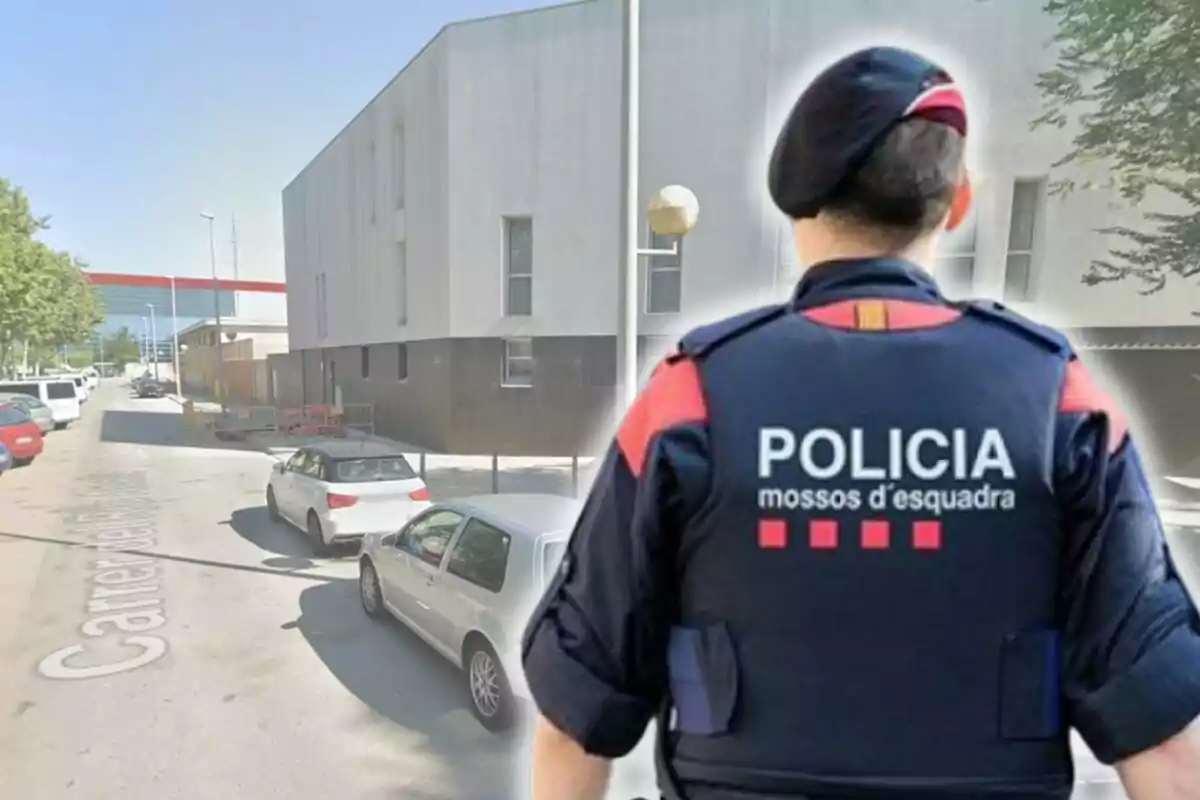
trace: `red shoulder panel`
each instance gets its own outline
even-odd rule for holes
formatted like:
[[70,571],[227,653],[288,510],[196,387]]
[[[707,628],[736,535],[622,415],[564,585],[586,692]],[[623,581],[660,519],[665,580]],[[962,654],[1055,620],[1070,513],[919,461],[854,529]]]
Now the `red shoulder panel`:
[[[840,301],[804,310],[803,315],[811,321],[826,326],[849,330],[882,330],[893,331],[922,329],[941,326],[959,319],[962,313],[952,307],[934,303],[926,303],[895,299],[860,298]],[[876,324],[879,309],[882,309],[882,324]],[[872,313],[868,314],[859,313],[869,308]]]
[[888,326],[890,330],[910,330],[937,327],[954,321],[960,318],[961,312],[952,307],[933,303],[924,303],[892,299],[885,301],[888,317]]
[[1109,452],[1115,452],[1123,443],[1128,434],[1128,426],[1126,418],[1112,398],[1097,385],[1084,364],[1074,357],[1067,365],[1064,374],[1062,390],[1058,409],[1060,413],[1093,414],[1103,414],[1108,418],[1110,427]]
[[707,421],[707,410],[696,365],[690,358],[672,361],[665,361],[656,368],[647,385],[629,408],[616,434],[616,443],[634,477],[641,476],[650,442],[656,435],[672,427],[689,423],[701,423]]

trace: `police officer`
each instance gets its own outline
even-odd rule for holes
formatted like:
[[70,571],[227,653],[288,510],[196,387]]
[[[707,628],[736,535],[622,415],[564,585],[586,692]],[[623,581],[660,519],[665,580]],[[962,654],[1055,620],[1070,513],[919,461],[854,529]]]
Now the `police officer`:
[[1117,765],[1134,800],[1198,800],[1200,784],[1200,622],[1171,559],[1138,455],[1121,413],[1095,385],[1063,336],[991,302],[949,302],[927,271],[940,233],[961,223],[971,200],[963,157],[967,122],[962,95],[945,71],[912,52],[880,47],[852,54],[829,67],[802,93],[779,138],[768,174],[772,197],[793,221],[803,275],[790,300],[693,330],[658,368],[620,426],[571,538],[560,569],[529,624],[522,647],[525,670],[539,713],[533,746],[533,789],[536,800],[589,800],[602,797],[611,759],[627,754],[658,715],[658,779],[665,797],[695,800],[762,798],[1067,798],[1074,780],[1068,731],[1076,728],[1103,762]]

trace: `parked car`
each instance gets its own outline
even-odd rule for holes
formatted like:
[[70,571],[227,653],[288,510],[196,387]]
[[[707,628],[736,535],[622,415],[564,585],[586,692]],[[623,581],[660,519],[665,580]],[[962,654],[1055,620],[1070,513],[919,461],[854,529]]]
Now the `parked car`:
[[136,379],[133,383],[133,388],[135,393],[138,398],[152,398],[163,397],[165,394],[165,388],[163,384],[152,376],[144,375]]
[[464,673],[474,715],[488,731],[502,731],[514,722],[515,698],[530,699],[520,663],[520,641],[523,625],[560,562],[581,505],[576,499],[544,494],[495,494],[435,504],[394,534],[371,534],[364,539],[360,553],[360,596],[365,612],[375,618],[391,613]]
[[80,374],[65,374],[57,377],[65,380],[69,380],[74,384],[77,397],[81,405],[87,402],[90,396],[90,390],[85,377]]
[[1,441],[0,444],[0,475],[13,468],[14,464],[11,452],[7,448]]
[[371,440],[338,440],[300,448],[288,461],[275,464],[266,489],[267,511],[273,521],[285,521],[308,533],[317,554],[324,555],[336,544],[357,543],[368,533],[395,531],[412,517],[430,506],[428,488],[400,451],[391,445]]
[[99,372],[94,368],[87,368],[81,373],[85,380],[86,385],[89,391],[94,391],[99,385]]
[[35,458],[43,452],[44,442],[42,433],[38,426],[28,414],[17,406],[3,403],[0,407],[0,439],[11,454],[14,466],[24,466],[32,463]]
[[54,428],[53,411],[38,398],[31,395],[16,393],[0,393],[0,403],[6,403],[19,407],[28,414],[38,426],[43,435]]
[[39,399],[51,409],[56,430],[63,430],[82,415],[76,387],[73,381],[52,377],[38,377],[0,383],[0,393],[13,393],[30,395]]

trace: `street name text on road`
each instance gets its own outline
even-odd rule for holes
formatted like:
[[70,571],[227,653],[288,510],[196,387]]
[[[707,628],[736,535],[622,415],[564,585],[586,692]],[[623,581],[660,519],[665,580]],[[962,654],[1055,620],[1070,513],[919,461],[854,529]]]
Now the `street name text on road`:
[[159,592],[160,564],[140,554],[158,544],[153,524],[158,506],[148,487],[144,471],[95,476],[88,479],[87,503],[69,513],[68,530],[88,540],[80,546],[94,550],[98,556],[90,563],[91,592],[86,607],[87,618],[79,628],[86,641],[69,645],[46,656],[38,665],[39,674],[55,680],[79,680],[110,676],[137,669],[160,660],[169,650],[166,638],[150,634],[165,625],[167,620]]

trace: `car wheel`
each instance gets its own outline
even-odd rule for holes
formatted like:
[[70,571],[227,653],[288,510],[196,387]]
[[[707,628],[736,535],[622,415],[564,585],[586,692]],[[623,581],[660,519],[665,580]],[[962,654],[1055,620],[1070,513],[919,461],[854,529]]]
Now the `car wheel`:
[[489,732],[498,733],[513,727],[513,698],[508,680],[493,648],[481,637],[468,642],[464,667],[473,715]]
[[315,554],[319,556],[327,555],[329,551],[329,545],[325,542],[320,521],[315,511],[310,510],[307,516],[306,530],[309,537],[312,542],[312,546]]
[[64,423],[55,423],[54,428],[57,431],[62,431],[67,429],[68,423],[62,422]]
[[266,502],[268,517],[271,522],[278,522],[282,520],[278,510],[276,498],[272,487],[268,487],[266,493]]
[[23,458],[21,459],[14,459],[14,467],[26,467],[32,464],[34,459],[32,458]]
[[365,613],[373,619],[379,619],[383,617],[384,609],[381,590],[378,575],[371,561],[364,558],[360,563],[360,574],[359,578],[360,598]]

